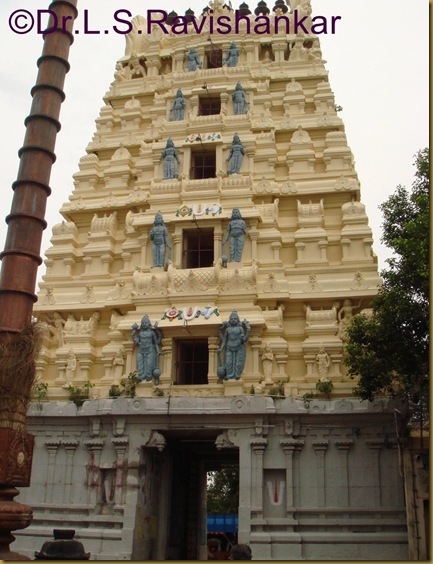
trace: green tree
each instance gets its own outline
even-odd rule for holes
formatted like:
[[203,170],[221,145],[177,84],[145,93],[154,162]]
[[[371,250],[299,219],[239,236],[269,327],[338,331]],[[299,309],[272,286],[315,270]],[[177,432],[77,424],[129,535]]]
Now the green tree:
[[345,362],[352,377],[360,376],[355,394],[362,399],[371,400],[378,394],[385,392],[400,395],[420,407],[420,412],[424,412],[428,402],[429,340],[429,149],[417,152],[415,179],[410,192],[400,185],[381,207],[384,216],[382,241],[394,252],[393,257],[387,260],[388,268],[381,272],[383,284],[372,304],[373,315],[369,317],[358,315],[354,317],[348,331]]
[[238,513],[239,499],[239,470],[237,465],[227,465],[216,471],[210,472],[207,491],[207,513],[222,513],[224,514]]

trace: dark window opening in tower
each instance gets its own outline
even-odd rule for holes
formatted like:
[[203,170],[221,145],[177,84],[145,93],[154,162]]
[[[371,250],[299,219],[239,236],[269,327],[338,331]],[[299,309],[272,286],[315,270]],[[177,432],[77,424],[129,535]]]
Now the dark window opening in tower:
[[213,68],[220,68],[222,67],[222,63],[223,57],[222,50],[217,48],[213,48],[206,51],[206,66],[208,69]]
[[211,267],[213,265],[214,257],[214,238],[212,229],[196,229],[192,230],[183,230],[182,255],[182,268],[186,268],[190,269]]
[[176,343],[175,369],[176,379],[176,384],[181,385],[201,385],[208,384],[208,339],[190,339],[188,340],[178,340]]
[[209,96],[199,96],[199,116],[215,115],[220,114],[221,108],[221,101],[220,97],[214,97],[207,95]]
[[214,151],[205,151],[202,150],[198,151],[193,151],[191,157],[191,164],[190,179],[198,179],[215,178],[216,174],[216,155]]

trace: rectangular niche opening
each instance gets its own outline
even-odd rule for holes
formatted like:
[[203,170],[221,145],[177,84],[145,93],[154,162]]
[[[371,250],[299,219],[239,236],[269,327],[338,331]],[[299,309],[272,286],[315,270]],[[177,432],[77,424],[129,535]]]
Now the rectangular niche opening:
[[206,149],[200,143],[200,146],[193,149],[191,153],[191,160],[190,179],[199,179],[216,178],[216,152],[214,148],[210,149]]
[[175,352],[175,366],[176,384],[181,385],[203,385],[208,384],[208,339],[180,339],[176,341]]
[[213,229],[198,229],[184,230],[183,232],[182,251],[182,268],[189,269],[212,267],[214,260],[214,238]]
[[216,48],[213,48],[206,50],[205,54],[206,60],[206,68],[210,69],[211,68],[221,68],[222,66],[223,54],[221,49]]
[[221,101],[220,96],[202,95],[204,96],[199,96],[199,108],[198,115],[201,116],[218,115],[221,111]]

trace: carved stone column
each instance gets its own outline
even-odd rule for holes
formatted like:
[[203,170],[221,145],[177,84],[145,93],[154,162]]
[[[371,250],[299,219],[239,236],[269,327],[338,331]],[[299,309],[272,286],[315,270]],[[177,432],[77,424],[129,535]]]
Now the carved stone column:
[[325,453],[327,449],[329,444],[328,440],[315,440],[312,444],[316,454],[317,468],[317,503],[318,507],[325,507]]
[[73,482],[72,478],[73,466],[73,459],[75,451],[79,443],[79,441],[75,439],[70,439],[68,440],[63,440],[62,443],[66,451],[66,463],[65,484],[64,495],[63,499],[64,503],[68,504],[73,502],[72,491],[72,486]]
[[65,269],[64,276],[69,277],[71,276],[72,268],[75,262],[74,258],[70,257],[67,257],[63,259],[63,263],[65,267]]
[[190,97],[191,109],[190,117],[191,116],[197,116],[198,114],[198,109],[199,99],[198,95],[194,95]]
[[346,439],[337,441],[335,443],[339,451],[341,463],[341,488],[339,496],[339,500],[341,500],[341,505],[349,507],[350,505],[350,489],[349,484],[348,461],[348,454],[349,450],[353,444],[353,439]]
[[124,262],[123,266],[122,271],[129,271],[131,267],[130,262],[131,262],[132,254],[129,252],[122,252],[121,255],[121,257]]
[[255,462],[252,469],[253,475],[252,480],[253,490],[252,503],[254,510],[258,513],[263,513],[263,463],[264,453],[268,441],[264,438],[257,437],[250,442],[253,451],[255,456]]
[[131,341],[125,342],[123,342],[123,346],[125,353],[126,357],[125,368],[125,372],[127,376],[130,372],[136,371],[135,370],[135,366],[133,366],[133,362],[132,359],[134,347],[135,346],[131,337]]
[[219,346],[219,341],[218,337],[208,337],[209,364],[208,369],[208,382],[213,384],[218,382],[217,369],[217,350]]
[[179,73],[183,72],[184,51],[180,52],[182,53],[175,53],[173,56],[174,68],[174,72]]
[[286,370],[286,366],[288,359],[288,354],[282,353],[277,353],[279,354],[275,354],[275,358],[278,368],[278,375],[279,379],[281,379],[285,380],[287,377]]
[[296,439],[288,439],[290,438],[280,441],[281,445],[285,454],[286,462],[286,502],[287,500],[286,508],[288,513],[292,513],[294,506],[294,470],[294,454],[297,449],[301,449],[304,443]]
[[87,482],[89,494],[89,504],[96,506],[99,501],[99,491],[101,486],[100,479],[100,460],[101,454],[104,444],[104,440],[100,439],[91,439],[84,443],[89,451],[89,460],[87,466]]
[[376,440],[370,440],[366,441],[367,446],[372,452],[371,479],[371,488],[373,493],[374,499],[378,501],[377,505],[382,506],[381,491],[380,466],[380,452],[383,446],[383,440],[378,439]]
[[172,237],[172,242],[173,246],[172,253],[172,259],[171,259],[173,263],[177,268],[181,268],[181,251],[182,235],[179,233],[175,233]]
[[222,242],[222,234],[221,227],[216,227],[214,230],[214,263],[215,263],[221,258]]
[[220,94],[221,103],[221,107],[220,114],[223,116],[227,115],[228,111],[228,106],[229,94],[228,94],[225,92],[224,92]]
[[172,352],[173,342],[173,338],[163,338],[161,344],[161,350],[162,354],[160,364],[161,375],[160,379],[161,383],[166,383],[170,384],[173,379],[171,373],[172,358],[173,350]]
[[123,486],[124,476],[126,468],[125,454],[127,450],[129,442],[128,437],[118,437],[111,439],[117,455],[116,466],[115,491],[115,505],[123,505],[125,502],[124,497]]
[[103,267],[103,273],[108,274],[109,274],[110,269],[110,265],[113,259],[113,256],[109,253],[104,253],[106,254],[101,255],[101,260]]
[[285,43],[273,43],[272,47],[275,58],[275,62],[281,63],[284,62],[284,54],[286,47],[287,47]]
[[147,233],[145,233],[138,237],[138,241],[140,245],[141,248],[140,265],[145,265],[146,263],[147,246],[149,237]]
[[249,233],[248,234],[252,242],[251,258],[253,259],[253,260],[258,258],[257,255],[257,243],[259,236],[259,231],[256,229],[250,229]]
[[273,257],[274,261],[279,262],[280,262],[280,250],[282,246],[282,243],[279,241],[275,241],[271,243],[272,250],[273,252]]
[[253,377],[248,379],[258,380],[261,378],[260,367],[259,363],[260,361],[259,357],[262,341],[261,337],[253,336],[249,338],[250,345],[252,352],[252,370],[250,374]]
[[91,256],[84,256],[83,258],[83,262],[85,266],[84,276],[85,275],[91,275],[91,270],[93,259]]
[[155,56],[147,57],[146,60],[147,73],[149,77],[156,76],[158,76],[161,66],[161,62],[158,56],[157,55]]
[[246,52],[247,64],[254,63],[258,60],[257,59],[256,47],[254,43],[247,43],[244,48]]
[[44,443],[48,451],[48,461],[47,478],[47,482],[45,496],[45,502],[50,503],[52,502],[54,483],[55,460],[56,458],[57,452],[61,444],[61,440],[49,440]]

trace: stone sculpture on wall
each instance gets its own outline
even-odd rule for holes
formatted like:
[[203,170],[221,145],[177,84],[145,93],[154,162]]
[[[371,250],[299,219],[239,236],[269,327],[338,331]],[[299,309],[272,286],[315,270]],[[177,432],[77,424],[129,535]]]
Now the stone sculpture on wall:
[[126,65],[124,68],[123,63],[119,62],[116,64],[116,68],[115,72],[114,77],[116,81],[121,81],[128,80],[131,78],[132,74],[129,65]]
[[338,312],[338,320],[339,324],[338,335],[342,341],[347,341],[347,329],[353,317],[353,307],[360,307],[361,301],[356,306],[352,306],[352,303],[350,299],[345,299],[342,307]]
[[58,312],[54,312],[51,320],[48,316],[44,316],[40,319],[46,320],[47,325],[46,327],[49,334],[54,345],[60,348],[60,347],[64,346],[64,335],[63,331],[65,323],[65,321]]
[[138,348],[137,352],[136,363],[139,381],[150,381],[154,379],[155,385],[159,385],[160,370],[159,369],[159,358],[162,353],[160,351],[160,345],[162,338],[162,334],[158,327],[157,321],[153,327],[148,316],[144,315],[141,321],[140,328],[135,322],[132,327],[132,337],[133,341]]
[[195,48],[192,47],[188,53],[187,56],[187,61],[188,71],[192,72],[196,70],[197,68],[202,69],[202,64],[195,49]]
[[165,257],[168,249],[168,260],[170,259],[172,247],[169,242],[169,236],[167,227],[165,226],[161,212],[157,212],[154,221],[154,225],[150,232],[150,237],[152,244],[153,267],[163,267],[165,263]]
[[80,320],[75,319],[74,315],[71,313],[69,314],[64,326],[64,333],[66,336],[75,335],[88,335],[95,336],[98,325],[101,315],[99,312],[94,312],[88,320],[84,320],[82,316]]
[[327,379],[328,372],[330,365],[330,358],[322,345],[319,350],[318,354],[316,356],[316,361],[319,375],[319,379],[322,381]]
[[243,157],[245,154],[245,149],[237,133],[235,133],[230,149],[229,154],[226,160],[227,164],[227,174],[239,174],[241,168]]
[[[218,331],[218,336],[221,342],[219,349],[217,351],[219,363],[218,374],[220,380],[225,379],[240,379],[243,370],[245,365],[246,355],[246,350],[245,343],[248,341],[250,332],[250,323],[245,319],[241,322],[236,310],[233,310],[231,314],[228,322],[223,322]],[[225,351],[224,361],[221,361],[221,353]]]
[[177,167],[180,163],[180,160],[177,151],[171,138],[169,138],[166,143],[166,147],[162,153],[163,163],[163,179],[174,179],[178,177]]
[[71,384],[73,380],[77,366],[77,362],[76,357],[72,349],[69,352],[68,357],[66,363],[66,367],[65,371],[66,383]]
[[112,360],[113,373],[113,377],[115,384],[119,383],[123,375],[124,368],[125,362],[123,354],[123,348],[120,346]]
[[181,89],[178,89],[176,96],[174,100],[170,109],[170,114],[169,121],[180,121],[184,119],[185,108],[186,102]]
[[272,383],[272,376],[273,364],[274,356],[271,348],[269,344],[266,344],[261,357],[263,368],[263,372],[265,379],[265,383]]
[[130,60],[131,76],[132,78],[137,77],[145,77],[146,75],[146,71],[145,67],[141,64],[137,56],[133,53]]
[[236,46],[236,43],[232,42],[228,51],[223,61],[223,64],[227,65],[229,67],[236,67],[239,59],[240,51]]
[[239,208],[234,208],[232,212],[232,216],[227,228],[225,236],[222,242],[223,263],[227,263],[227,258],[225,254],[225,245],[230,237],[230,262],[241,262],[242,254],[245,242],[245,236],[247,229],[245,221],[243,220]]
[[245,109],[247,102],[245,92],[241,86],[240,82],[237,82],[235,89],[232,95],[232,97],[234,108],[234,115],[242,115],[245,113]]

